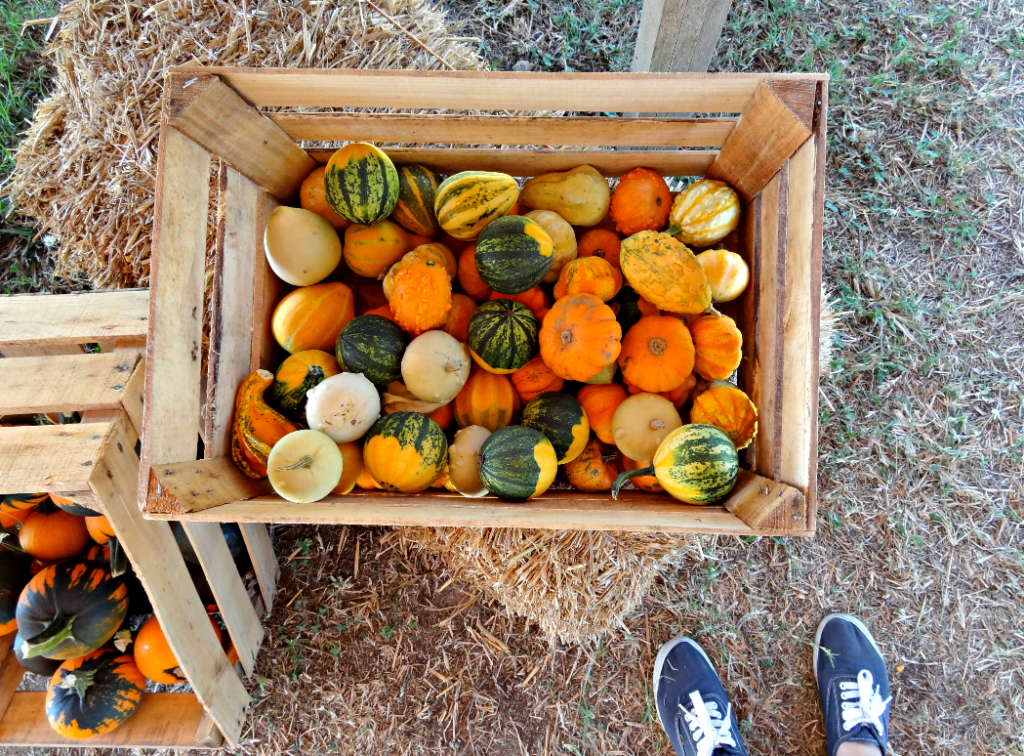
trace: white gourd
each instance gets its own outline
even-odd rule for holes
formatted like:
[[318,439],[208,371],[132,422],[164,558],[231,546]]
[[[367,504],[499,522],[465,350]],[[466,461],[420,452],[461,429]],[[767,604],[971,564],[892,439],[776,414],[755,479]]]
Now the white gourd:
[[681,417],[671,401],[657,394],[641,393],[629,397],[620,404],[613,414],[612,423],[612,436],[617,447],[627,457],[645,465],[650,463],[663,439],[674,430],[682,426]]
[[299,430],[286,435],[275,444],[268,457],[267,467],[269,479],[275,491],[289,502],[308,503],[318,501],[326,496],[339,484],[344,468],[343,456],[336,443],[323,433],[312,430]]
[[475,425],[459,430],[455,435],[449,449],[448,475],[450,487],[465,496],[474,498],[486,495],[488,491],[481,480],[479,473],[479,453],[482,446],[491,433],[488,429]]
[[420,335],[411,341],[404,353],[401,366],[403,381],[409,392],[422,401],[443,405],[453,400],[468,380],[472,361],[468,348],[448,333],[438,330],[431,330]]
[[288,283],[297,286],[306,286],[318,283],[332,273],[341,260],[342,248],[338,234],[328,221],[319,215],[304,209],[281,206],[274,209],[270,214],[264,236],[264,247],[269,264],[276,275]]
[[381,409],[380,398],[374,385],[361,373],[342,373],[327,378],[307,393],[307,423],[311,429],[324,433],[338,443],[353,441],[362,437],[379,418]]

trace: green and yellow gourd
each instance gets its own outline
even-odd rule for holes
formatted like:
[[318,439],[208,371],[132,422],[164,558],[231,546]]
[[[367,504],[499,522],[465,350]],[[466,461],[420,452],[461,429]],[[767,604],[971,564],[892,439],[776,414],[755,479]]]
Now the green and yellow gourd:
[[563,464],[576,458],[584,450],[590,435],[590,425],[586,414],[578,400],[572,396],[562,392],[553,391],[543,393],[530,400],[523,409],[520,420],[521,425],[540,431],[550,440],[556,452],[558,464]]
[[336,151],[327,164],[325,174],[325,196],[328,203],[339,216],[355,224],[370,225],[389,216],[397,205],[399,192],[398,172],[389,157],[378,148],[366,143],[351,143]]
[[623,472],[618,476],[612,489],[613,498],[617,498],[618,491],[632,477],[654,475],[670,495],[683,502],[698,505],[714,504],[725,498],[735,485],[739,470],[737,453],[734,445],[724,432],[711,425],[697,423],[682,426],[671,432],[660,444],[650,466]]
[[363,459],[365,467],[375,481],[386,490],[404,493],[413,493],[425,490],[441,475],[447,461],[448,446],[445,434],[435,422],[423,414],[405,411],[400,411],[385,416],[376,422],[367,434],[363,449]]
[[475,240],[483,229],[494,220],[503,216],[512,208],[518,198],[519,190],[515,179],[506,174],[480,171],[466,171],[451,176],[438,186],[435,197],[434,208],[437,221],[442,229],[458,240]]
[[522,304],[509,300],[493,300],[482,304],[475,310],[469,321],[467,332],[467,342],[474,361],[481,367],[489,372],[501,374],[512,373],[525,365],[537,353],[540,324],[529,308]]
[[488,225],[481,233],[475,248],[475,262],[479,277],[490,289],[503,294],[516,294],[526,291],[540,283],[551,268],[554,261],[555,250],[553,241],[545,229],[534,221],[522,216],[505,216]]
[[398,202],[391,216],[394,220],[412,233],[424,236],[433,236],[441,231],[435,212],[434,206],[440,178],[436,173],[421,165],[412,164],[397,167],[399,185]]
[[519,425],[499,429],[486,439],[480,449],[478,471],[482,482],[487,489],[503,500],[516,503],[524,502],[543,493],[549,488],[557,473],[557,457],[554,447],[544,434],[537,430]]
[[336,343],[336,357],[340,368],[346,372],[361,373],[375,385],[384,386],[400,378],[402,358],[410,338],[396,323],[380,315],[363,315],[355,317],[342,331]]
[[305,411],[308,392],[326,378],[339,374],[340,370],[335,357],[321,350],[306,350],[295,354],[286,359],[278,369],[273,383],[267,395],[270,404],[285,416],[296,422],[305,423]]

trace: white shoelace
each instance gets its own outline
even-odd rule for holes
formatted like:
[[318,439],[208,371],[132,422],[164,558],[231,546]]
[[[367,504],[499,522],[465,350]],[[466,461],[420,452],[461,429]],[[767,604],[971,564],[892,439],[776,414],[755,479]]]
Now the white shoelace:
[[695,740],[698,756],[712,756],[714,749],[723,746],[737,747],[731,732],[731,704],[727,705],[724,715],[719,711],[716,703],[712,701],[705,704],[699,692],[690,692],[692,711],[688,710],[679,704],[681,710]]
[[878,735],[884,737],[884,728],[881,718],[892,699],[891,696],[882,700],[879,686],[873,686],[873,676],[868,670],[860,670],[856,682],[840,682],[842,705],[843,729],[848,732],[860,724],[866,724],[875,728]]

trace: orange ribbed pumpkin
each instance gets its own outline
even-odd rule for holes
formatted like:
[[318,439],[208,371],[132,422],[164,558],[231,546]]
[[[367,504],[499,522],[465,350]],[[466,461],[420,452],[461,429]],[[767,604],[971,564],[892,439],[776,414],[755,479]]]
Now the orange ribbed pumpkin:
[[598,257],[589,257],[570,261],[561,270],[553,292],[556,301],[567,295],[578,294],[592,294],[607,303],[617,295],[622,285],[622,273],[605,260]]
[[613,231],[602,228],[595,228],[583,233],[578,242],[578,258],[597,257],[605,260],[616,269],[620,268],[619,260],[621,241],[618,235]]
[[696,354],[695,358],[694,369],[699,375],[707,380],[726,380],[739,366],[742,356],[742,335],[734,321],[726,315],[709,314],[700,317],[689,326],[693,340]]
[[577,398],[584,410],[590,423],[591,428],[599,439],[606,444],[614,444],[614,439],[612,431],[612,419],[617,408],[627,397],[627,391],[616,382],[603,385],[594,384],[582,387],[578,393]]
[[557,375],[567,380],[588,381],[616,360],[620,352],[622,331],[613,311],[596,296],[589,294],[565,296],[556,302],[544,318],[539,335],[541,357]]
[[501,299],[515,301],[524,305],[531,310],[539,321],[543,319],[550,307],[548,296],[541,287],[538,285],[517,294],[507,294],[496,292],[490,293],[490,300],[496,300]]
[[564,379],[557,376],[543,361],[541,357],[536,356],[520,369],[510,374],[511,379],[521,401],[525,403],[542,393],[553,391],[561,391],[565,383]]
[[691,410],[691,422],[711,424],[720,429],[730,438],[737,450],[742,449],[749,445],[757,433],[758,421],[758,411],[745,392],[727,383],[713,386],[696,397]]
[[337,339],[345,325],[355,317],[353,293],[349,287],[339,281],[298,288],[286,295],[277,305],[272,318],[272,329],[276,342],[291,354],[311,349],[333,353]]
[[469,321],[477,307],[476,301],[464,294],[456,293],[452,295],[452,303],[442,330],[461,342],[466,342]]
[[578,456],[565,464],[565,470],[569,483],[576,489],[582,492],[594,492],[609,491],[620,470],[615,454],[606,455],[599,440],[592,437]]
[[461,429],[476,425],[486,428],[492,432],[512,424],[520,408],[520,400],[508,375],[491,373],[474,365],[470,378],[453,402],[455,418]]
[[668,219],[672,201],[671,193],[667,184],[662,176],[654,171],[644,168],[636,168],[621,177],[618,184],[611,197],[610,213],[619,232],[626,235],[631,235],[641,231],[656,231],[664,228]]
[[650,393],[669,391],[679,386],[693,370],[694,358],[694,347],[689,331],[683,322],[674,316],[644,316],[630,328],[623,340],[618,362],[625,380]]

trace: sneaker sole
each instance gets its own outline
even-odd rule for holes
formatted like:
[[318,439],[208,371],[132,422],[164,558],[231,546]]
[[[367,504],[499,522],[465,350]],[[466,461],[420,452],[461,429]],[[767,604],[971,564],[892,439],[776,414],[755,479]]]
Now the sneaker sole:
[[864,633],[884,663],[884,656],[873,636],[865,624],[857,618],[851,615],[839,613],[827,615],[820,623],[816,631],[813,655],[813,668],[816,682],[818,678],[818,673],[817,669],[820,647],[820,640],[824,627],[830,620],[838,618],[848,621]]
[[687,643],[697,650],[714,670],[714,666],[704,650],[697,642],[686,636],[680,636],[673,640],[668,642],[662,647],[657,656],[654,664],[653,679],[654,696],[657,702],[660,676],[663,668],[668,656],[674,648],[683,643]]

